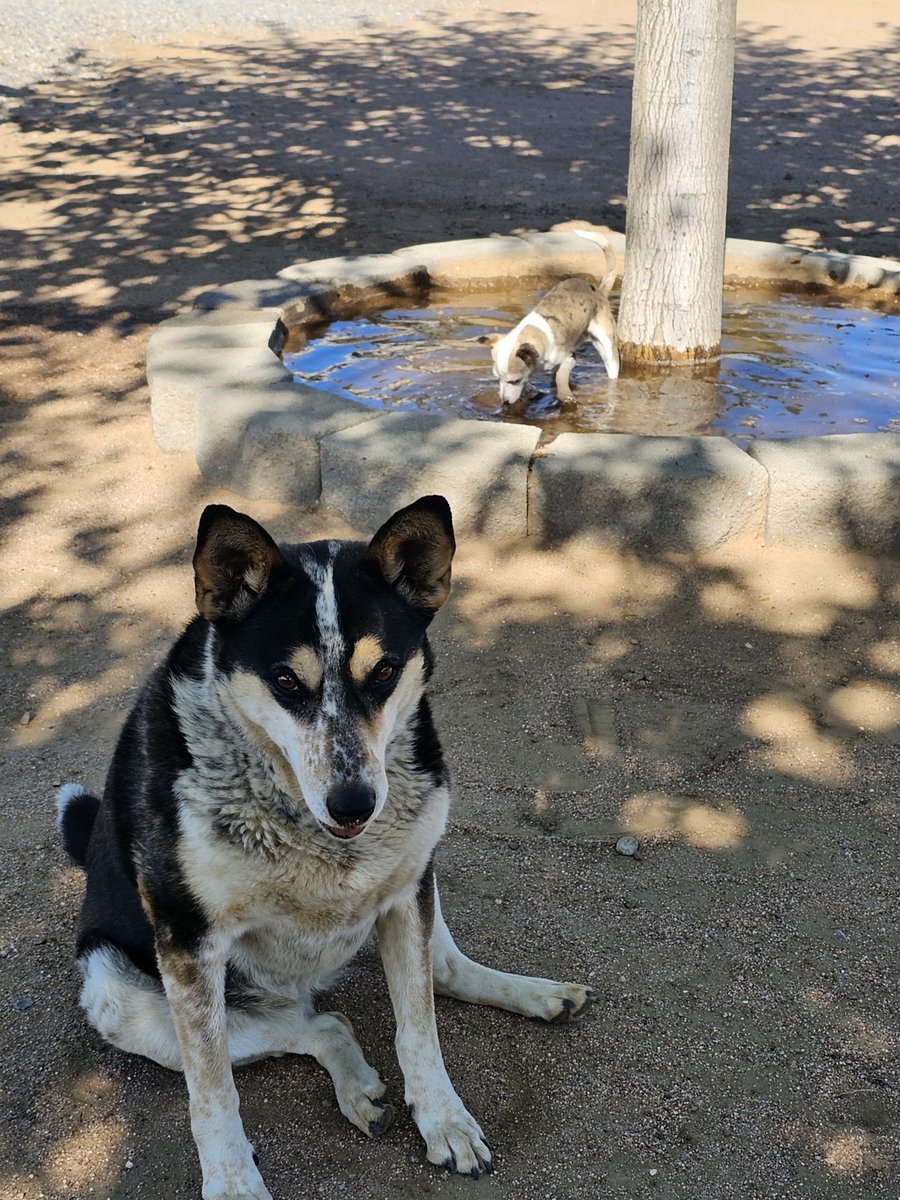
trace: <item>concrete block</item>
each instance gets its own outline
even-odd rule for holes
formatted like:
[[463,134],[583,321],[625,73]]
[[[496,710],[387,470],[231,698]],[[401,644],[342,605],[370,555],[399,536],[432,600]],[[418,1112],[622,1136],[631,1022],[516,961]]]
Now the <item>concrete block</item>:
[[304,285],[286,279],[274,278],[262,280],[244,280],[211,289],[199,294],[193,301],[194,310],[213,311],[232,307],[243,308],[279,308],[295,299],[304,292]]
[[510,255],[523,254],[529,252],[527,246],[520,237],[512,235],[465,238],[428,243],[421,243],[399,249],[391,253],[390,257],[396,261],[407,256],[428,266],[433,263],[437,264],[468,260],[481,254],[493,263]]
[[831,547],[857,547],[896,553],[900,547],[900,435],[885,433],[862,433],[752,443],[748,454],[768,472],[768,507],[765,531],[766,544],[786,544]]
[[197,411],[200,397],[212,391],[240,388],[243,384],[250,388],[281,383],[291,377],[268,347],[229,349],[218,352],[213,346],[202,349],[171,350],[155,364],[151,379],[148,365],[151,393],[150,411],[155,435],[163,450],[193,450],[197,440],[198,420]]
[[290,265],[279,272],[279,277],[296,283],[325,285],[335,287],[349,285],[366,287],[390,279],[398,273],[397,260],[392,253],[366,255],[351,255],[321,260],[314,260]]
[[321,490],[320,439],[346,427],[374,420],[380,413],[324,391],[289,382],[267,388],[246,386],[205,390],[198,398],[196,456],[201,472],[209,482],[228,487],[252,499],[275,499],[311,506],[318,502]]
[[765,509],[766,476],[757,463],[723,438],[655,437],[620,434],[567,434],[558,437],[533,461],[529,497],[529,531],[546,542],[585,533],[602,545],[683,549],[713,548],[739,537],[761,537]]
[[602,268],[598,270],[599,250],[569,230],[546,233],[467,239],[410,246],[389,254],[345,257],[295,264],[278,273],[283,278],[308,287],[332,288],[337,290],[382,288],[392,281],[404,296],[416,285],[421,290],[429,286],[450,287],[480,281],[526,277],[555,279],[574,274],[593,276],[605,273]]
[[809,251],[798,247],[745,239],[727,239],[724,268],[725,280],[730,283],[762,282],[767,281],[831,287],[835,285],[857,290],[870,290],[889,295],[897,294],[900,289],[900,262],[830,251]]
[[442,287],[458,287],[478,281],[530,278],[552,281],[575,275],[598,277],[606,273],[606,268],[599,248],[568,230],[548,233],[529,233],[523,235],[460,240],[453,242],[426,244],[395,252],[394,256],[407,270],[417,261],[425,267],[434,285]]
[[171,333],[177,330],[202,330],[211,331],[209,335],[223,339],[220,344],[227,344],[225,339],[236,345],[256,343],[260,336],[266,335],[256,327],[265,325],[269,330],[274,325],[280,312],[279,307],[243,307],[231,306],[223,309],[213,310],[190,310],[162,322],[159,329],[165,329]]
[[837,285],[860,290],[873,290],[895,294],[900,290],[900,263],[858,255],[847,255],[834,252],[820,252],[812,251],[806,257],[804,264],[814,282],[827,286]]
[[147,352],[147,374],[151,397],[151,415],[155,437],[162,449],[168,451],[189,451],[194,449],[197,430],[196,412],[199,395],[209,389],[231,388],[245,384],[255,386],[277,383],[291,377],[268,345],[275,326],[277,311],[263,310],[258,318],[234,323],[208,322],[201,318],[179,318],[163,323],[150,339]]
[[377,278],[348,279],[340,283],[329,280],[325,283],[305,286],[304,295],[286,304],[282,310],[282,321],[288,327],[348,318],[377,308],[420,305],[427,302],[432,286],[429,274],[419,265],[416,269]]
[[398,251],[392,256],[398,264],[398,269],[410,269],[415,262],[424,267],[433,285],[439,287],[459,287],[481,282],[512,279],[522,277],[541,277],[547,261],[522,237],[502,237],[479,238],[418,245]]
[[417,413],[393,413],[380,416],[378,420],[343,430],[322,440],[322,502],[340,511],[362,529],[376,526],[398,508],[425,494],[442,494],[449,500],[457,528],[497,538],[521,537],[527,530],[527,466],[540,438],[536,428],[435,417]]

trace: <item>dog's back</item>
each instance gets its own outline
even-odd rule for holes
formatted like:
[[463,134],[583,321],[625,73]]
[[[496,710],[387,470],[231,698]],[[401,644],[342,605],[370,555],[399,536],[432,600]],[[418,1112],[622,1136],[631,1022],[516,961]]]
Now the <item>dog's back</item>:
[[605,303],[605,297],[597,286],[581,278],[569,278],[558,283],[535,304],[534,311],[544,318],[552,330],[556,350],[570,354],[584,337],[599,304]]

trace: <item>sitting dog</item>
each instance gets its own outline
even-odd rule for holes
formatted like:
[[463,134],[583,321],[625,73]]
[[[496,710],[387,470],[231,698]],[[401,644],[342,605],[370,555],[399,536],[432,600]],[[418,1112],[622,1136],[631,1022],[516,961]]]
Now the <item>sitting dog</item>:
[[346,1016],[316,1010],[312,999],[376,930],[397,1025],[396,1046],[408,1104],[427,1147],[428,1160],[474,1178],[491,1169],[491,1152],[479,1126],[456,1094],[443,1064],[435,1022],[433,992],[556,1022],[578,1017],[595,996],[584,986],[502,973],[477,964],[459,951],[442,917],[432,862],[449,810],[448,774],[424,689],[433,667],[426,628],[449,594],[455,544],[449,505],[431,495],[395,513],[368,543],[325,541],[279,546],[256,521],[223,505],[209,506],[201,518],[193,563],[198,612],[140,693],[115,750],[102,801],[76,784],[58,793],[60,833],[68,854],[87,871],[77,948],[87,1018],[111,1044],[185,1074],[205,1200],[265,1200],[269,1197],[241,1123],[231,1066],[271,1055],[310,1054],[330,1072],[342,1114],[369,1137],[383,1133],[392,1117],[380,1078],[365,1060]]
[[596,243],[605,252],[607,269],[597,284],[576,278],[565,279],[547,292],[513,330],[505,335],[496,334],[480,337],[478,341],[491,346],[494,376],[498,379],[502,405],[513,405],[518,401],[528,378],[535,367],[554,372],[554,383],[558,399],[568,402],[574,399],[569,383],[569,376],[574,364],[574,350],[587,336],[601,356],[610,379],[615,380],[620,372],[615,322],[608,299],[608,292],[615,278],[615,262],[605,237],[592,231],[576,230],[579,235]]

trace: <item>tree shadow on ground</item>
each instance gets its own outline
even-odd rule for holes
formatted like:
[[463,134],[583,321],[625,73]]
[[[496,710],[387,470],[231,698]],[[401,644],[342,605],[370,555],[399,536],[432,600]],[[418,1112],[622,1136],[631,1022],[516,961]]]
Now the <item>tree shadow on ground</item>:
[[[52,327],[65,329],[101,310],[116,312],[124,327],[177,306],[198,289],[245,275],[248,249],[271,274],[295,259],[352,251],[382,251],[425,240],[549,225],[575,215],[624,229],[632,50],[629,33],[548,31],[525,15],[511,29],[451,20],[431,36],[412,30],[368,32],[311,43],[288,35],[115,67],[25,89],[9,106],[8,165],[0,194],[7,226],[0,277],[0,298],[9,309],[40,305]],[[897,220],[884,217],[882,181],[891,171],[896,66],[883,48],[848,52],[831,66],[761,30],[742,27],[736,72],[729,233],[884,254],[895,250]],[[467,214],[447,229],[442,212],[449,199]]]

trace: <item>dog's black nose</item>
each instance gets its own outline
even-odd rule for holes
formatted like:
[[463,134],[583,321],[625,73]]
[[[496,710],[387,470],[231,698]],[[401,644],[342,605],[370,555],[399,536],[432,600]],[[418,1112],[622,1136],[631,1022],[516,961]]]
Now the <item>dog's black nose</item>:
[[329,814],[339,824],[361,824],[368,820],[375,808],[376,800],[374,790],[367,785],[356,783],[342,783],[333,787],[327,795],[326,803]]

